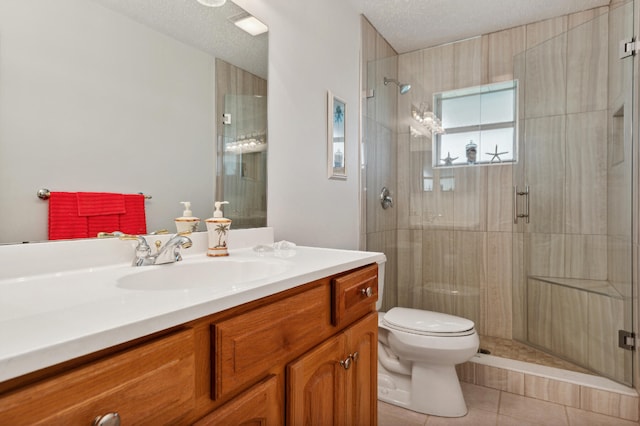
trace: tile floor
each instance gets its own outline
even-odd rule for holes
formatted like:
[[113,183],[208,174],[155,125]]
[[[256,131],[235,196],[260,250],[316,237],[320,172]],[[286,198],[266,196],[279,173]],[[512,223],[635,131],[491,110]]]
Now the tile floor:
[[469,412],[465,417],[457,418],[446,418],[430,416],[418,413],[378,401],[378,426],[427,426],[450,425],[495,426],[530,426],[534,425],[553,426],[638,426],[638,423],[619,419],[556,404],[466,383],[461,383],[463,391]]

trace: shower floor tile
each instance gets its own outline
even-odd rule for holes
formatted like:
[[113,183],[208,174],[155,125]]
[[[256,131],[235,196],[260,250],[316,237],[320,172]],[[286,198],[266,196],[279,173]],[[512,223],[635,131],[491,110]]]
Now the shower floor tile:
[[534,348],[513,340],[484,336],[480,336],[480,348],[490,351],[491,355],[541,365],[558,368],[588,374],[594,374],[593,372],[569,362],[556,357]]

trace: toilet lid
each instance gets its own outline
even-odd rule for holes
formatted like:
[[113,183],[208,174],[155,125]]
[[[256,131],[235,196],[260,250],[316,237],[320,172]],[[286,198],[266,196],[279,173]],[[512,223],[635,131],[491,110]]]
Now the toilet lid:
[[391,309],[384,315],[383,320],[390,327],[416,334],[435,334],[439,335],[446,334],[456,334],[471,331],[474,327],[474,322],[467,319],[447,314],[416,309],[395,307]]

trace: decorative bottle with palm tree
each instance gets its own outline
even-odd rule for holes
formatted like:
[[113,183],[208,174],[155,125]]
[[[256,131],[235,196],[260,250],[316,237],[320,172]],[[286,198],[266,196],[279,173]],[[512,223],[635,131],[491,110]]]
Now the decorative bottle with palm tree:
[[220,207],[225,204],[230,204],[226,201],[215,201],[215,209],[213,217],[205,221],[206,223],[208,234],[208,246],[207,255],[215,257],[220,256],[228,256],[227,245],[227,236],[232,222],[229,218],[224,218]]

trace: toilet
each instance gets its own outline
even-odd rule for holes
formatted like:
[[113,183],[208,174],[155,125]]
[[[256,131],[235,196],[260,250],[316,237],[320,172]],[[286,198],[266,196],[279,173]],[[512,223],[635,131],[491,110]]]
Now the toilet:
[[[473,321],[452,315],[410,308],[395,307],[386,312],[378,312],[379,341],[378,346],[378,399],[382,401],[425,414],[446,417],[460,417],[466,415],[467,409],[454,365],[466,362],[474,356],[479,346],[479,339]],[[378,303],[378,310],[381,304],[381,291]]]

